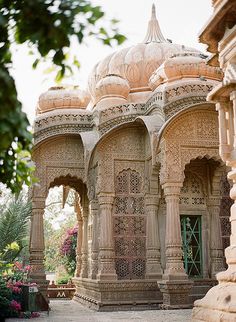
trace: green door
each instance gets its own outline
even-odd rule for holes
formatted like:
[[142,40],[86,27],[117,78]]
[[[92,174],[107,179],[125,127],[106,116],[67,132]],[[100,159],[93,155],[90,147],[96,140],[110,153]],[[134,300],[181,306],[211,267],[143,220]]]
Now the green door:
[[202,247],[201,224],[201,216],[193,216],[181,215],[181,230],[183,246],[183,254],[184,266],[185,270],[189,277],[196,278],[200,278],[203,276],[202,271]]

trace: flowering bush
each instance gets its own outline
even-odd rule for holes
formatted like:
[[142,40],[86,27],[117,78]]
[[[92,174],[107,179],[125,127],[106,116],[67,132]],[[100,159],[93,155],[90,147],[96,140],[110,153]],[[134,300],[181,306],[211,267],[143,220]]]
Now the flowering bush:
[[19,317],[30,318],[39,316],[37,312],[23,312],[22,309],[23,303],[22,290],[22,286],[26,285],[29,286],[37,285],[34,283],[30,283],[28,280],[28,275],[30,271],[30,265],[24,266],[20,262],[16,262],[11,265],[11,269],[6,272],[0,280],[0,308],[1,306],[0,314],[0,318],[11,317]]
[[75,228],[68,229],[66,235],[60,248],[60,254],[63,258],[63,263],[65,266],[69,274],[74,274],[76,267],[76,249],[77,241],[78,227],[73,227]]

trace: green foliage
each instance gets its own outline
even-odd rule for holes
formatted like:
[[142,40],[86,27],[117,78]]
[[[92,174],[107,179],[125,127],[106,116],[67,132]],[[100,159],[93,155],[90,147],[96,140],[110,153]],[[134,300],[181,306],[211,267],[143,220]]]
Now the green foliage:
[[1,276],[0,279],[0,309],[1,307],[0,314],[0,318],[3,318],[10,315],[10,304],[12,296],[11,297],[11,292],[9,288],[7,288],[6,282]]
[[17,197],[13,197],[5,209],[4,208],[5,206],[0,209],[0,261],[8,263],[13,261],[20,253],[27,244],[26,238],[28,231],[29,220],[31,212],[31,203],[25,200],[22,194]]
[[[31,51],[36,57],[32,68],[36,68],[40,61],[47,59],[51,61],[54,66],[57,66],[57,73],[56,80],[60,82],[66,73],[73,74],[73,69],[69,64],[68,59],[72,40],[74,39],[81,44],[86,36],[94,36],[99,39],[105,44],[110,45],[114,42],[120,44],[125,40],[125,37],[118,32],[116,19],[110,20],[109,33],[106,29],[99,27],[99,23],[104,14],[100,6],[93,6],[89,0],[12,0],[10,1],[0,0],[0,82],[1,86],[0,97],[0,181],[4,183],[14,192],[19,192],[23,183],[30,185],[33,168],[29,161],[30,156],[28,152],[31,148],[32,134],[28,131],[29,123],[25,114],[21,109],[21,104],[17,98],[17,94],[14,80],[8,71],[12,68],[11,47],[12,43],[16,43],[20,44],[27,43]],[[79,63],[75,57],[73,67],[79,68]]]
[[71,280],[72,276],[73,275],[65,274],[63,275],[62,275],[58,277],[56,282],[58,283],[56,284],[66,284]]

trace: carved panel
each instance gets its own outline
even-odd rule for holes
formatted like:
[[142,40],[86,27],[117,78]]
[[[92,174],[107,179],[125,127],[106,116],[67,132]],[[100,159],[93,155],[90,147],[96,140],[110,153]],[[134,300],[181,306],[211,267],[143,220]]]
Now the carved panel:
[[41,195],[46,196],[48,187],[54,180],[56,178],[63,176],[68,176],[80,178],[83,182],[85,180],[84,167],[84,152],[82,142],[80,137],[70,136],[66,136],[47,141],[43,144],[34,150],[33,156],[36,166],[36,175],[39,179],[38,183],[34,189],[34,195]]
[[172,121],[170,125],[167,128],[163,136],[160,146],[162,153],[160,178],[162,183],[169,180],[182,181],[184,177],[183,173],[186,164],[187,164],[193,159],[206,157],[220,160],[218,149],[218,124],[217,113],[207,110],[196,110],[198,111],[188,112]]
[[143,177],[137,172],[130,169],[125,169],[117,175],[115,183],[115,204],[113,218],[113,231],[114,237],[115,257],[116,271],[119,279],[137,279],[144,278],[145,274],[146,236],[146,221],[144,209],[144,199],[142,185],[143,187]]
[[[230,197],[229,195],[230,191],[230,185],[228,181],[226,173],[222,175],[220,183],[220,191],[221,195],[220,210],[220,218],[221,232],[223,249],[227,248],[230,244],[231,227],[230,218],[230,209],[234,202],[233,201]],[[227,269],[227,265],[225,262],[225,266]]]
[[186,172],[185,175],[185,179],[183,185],[181,189],[180,202],[181,205],[192,206],[197,206],[205,204],[205,200],[203,191],[202,187],[202,183],[200,179],[194,174],[190,172]]
[[111,180],[119,171],[125,168],[129,169],[131,165],[135,169],[141,173],[143,173],[144,169],[144,162],[142,161],[145,157],[145,132],[143,128],[138,127],[134,127],[129,129],[124,129],[115,133],[102,141],[98,147],[99,168],[98,171],[98,188],[100,191],[104,188],[104,191],[114,191],[114,180]]

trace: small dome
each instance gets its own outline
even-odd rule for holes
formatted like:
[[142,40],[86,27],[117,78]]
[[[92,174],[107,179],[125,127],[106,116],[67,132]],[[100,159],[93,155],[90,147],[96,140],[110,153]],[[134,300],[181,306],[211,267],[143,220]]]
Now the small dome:
[[121,76],[113,74],[109,74],[111,75],[107,75],[104,77],[97,83],[95,91],[96,91],[95,98],[96,96],[96,101],[98,101],[104,98],[111,97],[117,97],[125,99],[127,99],[130,89],[130,87],[128,81],[121,77]]
[[88,92],[84,90],[79,89],[76,87],[67,88],[62,86],[58,86],[56,87],[52,87],[46,92],[40,95],[38,105],[37,113],[42,113],[50,111],[56,109],[85,109],[90,101],[90,96]]
[[222,80],[222,73],[220,69],[207,65],[206,60],[204,55],[200,53],[190,52],[181,52],[173,55],[169,58],[154,72],[150,78],[149,83],[150,88],[153,90],[159,85],[163,83],[170,82],[180,79],[185,78],[199,78],[203,80],[206,78],[213,80]]
[[151,75],[166,59],[172,55],[181,51],[194,51],[199,53],[199,51],[191,48],[188,48],[182,45],[174,44],[169,40],[166,40],[162,34],[155,13],[155,8],[153,5],[151,19],[149,22],[147,33],[143,42],[133,46],[119,50],[108,56],[97,64],[92,71],[89,77],[88,88],[92,98],[93,104],[96,104],[96,88],[99,81],[108,74],[117,74],[127,80],[130,86],[131,92],[142,92],[145,90],[151,90],[148,83]]

